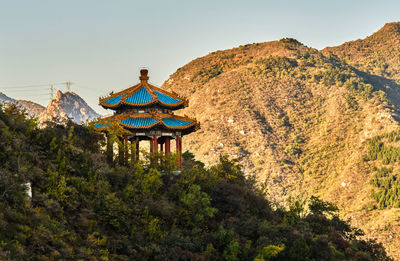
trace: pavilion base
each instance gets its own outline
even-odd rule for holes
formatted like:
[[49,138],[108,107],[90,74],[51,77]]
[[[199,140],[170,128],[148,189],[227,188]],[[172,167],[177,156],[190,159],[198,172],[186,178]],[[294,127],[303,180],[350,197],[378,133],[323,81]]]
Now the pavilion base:
[[[178,166],[180,170],[182,166],[182,137],[177,135],[175,136],[171,135],[167,136],[159,136],[152,133],[153,135],[130,136],[126,136],[119,138],[118,147],[118,164],[122,166],[127,166],[136,162],[139,160],[140,142],[144,140],[148,140],[150,144],[150,158],[152,159],[155,154],[161,153],[166,156],[170,155],[171,151],[171,140],[175,138],[176,144],[176,152],[178,155]],[[111,163],[113,162],[113,144],[109,136],[107,134],[107,149],[106,153],[108,162]]]

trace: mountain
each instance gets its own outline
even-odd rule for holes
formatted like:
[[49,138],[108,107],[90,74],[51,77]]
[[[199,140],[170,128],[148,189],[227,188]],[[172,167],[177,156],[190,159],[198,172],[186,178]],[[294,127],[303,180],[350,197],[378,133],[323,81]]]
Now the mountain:
[[385,91],[391,98],[394,103],[398,106],[400,105],[400,90],[399,86],[400,82],[400,22],[386,23],[380,30],[368,37],[354,41],[348,42],[336,47],[329,47],[322,50],[325,55],[334,55],[343,60],[356,69],[366,73],[372,81],[385,86]]
[[50,101],[49,105],[45,109],[39,116],[39,122],[44,123],[47,121],[62,121],[69,118],[78,123],[85,122],[85,121],[94,119],[101,116],[95,112],[80,96],[73,92],[64,92],[58,91],[56,97]]
[[70,119],[77,123],[85,122],[96,118],[101,116],[95,112],[80,96],[73,92],[64,92],[58,91],[56,97],[52,99],[47,107],[43,107],[43,106],[34,102],[25,100],[16,100],[7,96],[0,92],[0,103],[12,103],[16,104],[20,107],[26,111],[29,116],[38,118],[40,125],[44,126],[47,121],[51,121],[62,122],[69,118]]
[[38,117],[40,114],[45,108],[42,106],[38,104],[31,101],[21,100],[16,100],[7,96],[4,94],[0,92],[0,103],[7,104],[15,104],[23,110],[25,110],[27,114],[31,117]]
[[240,158],[246,173],[255,175],[259,182],[267,187],[269,196],[279,202],[288,197],[303,198],[314,194],[339,205],[342,217],[351,219],[352,223],[366,231],[366,238],[376,238],[385,245],[392,256],[399,259],[400,229],[400,196],[396,191],[400,186],[396,184],[400,150],[399,146],[400,134],[399,87],[394,79],[356,66],[372,55],[368,54],[382,47],[381,51],[375,51],[388,63],[387,74],[395,75],[395,60],[389,56],[399,50],[397,27],[396,23],[387,25],[381,30],[367,39],[378,39],[387,38],[384,44],[391,46],[390,52],[385,54],[380,40],[371,41],[368,45],[370,49],[360,49],[363,55],[354,55],[359,61],[347,54],[348,47],[336,47],[344,54],[333,53],[334,48],[321,51],[305,46],[296,40],[288,38],[277,41],[244,45],[233,49],[214,52],[192,61],[172,74],[162,87],[186,96],[189,100],[189,107],[182,111],[200,121],[202,129],[183,138],[184,147],[194,153],[197,159],[214,164],[221,153]]
[[4,94],[5,93],[0,92],[0,103],[15,103],[16,101],[16,100],[11,98]]
[[25,109],[29,116],[34,117],[38,117],[45,109],[45,107],[41,105],[31,101],[25,100],[18,100],[17,103],[23,106],[24,110]]
[[333,54],[358,69],[370,74],[392,79],[400,84],[400,22],[386,23],[380,30],[368,37],[354,41],[347,42],[337,47],[327,47],[321,51],[325,54]]

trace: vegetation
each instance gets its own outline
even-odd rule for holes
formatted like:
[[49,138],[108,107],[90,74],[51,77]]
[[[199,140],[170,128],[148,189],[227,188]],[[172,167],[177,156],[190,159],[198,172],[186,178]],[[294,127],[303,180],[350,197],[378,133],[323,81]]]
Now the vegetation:
[[208,80],[217,76],[223,72],[223,66],[219,64],[216,64],[211,67],[212,68],[206,69],[204,69],[198,72],[196,76],[202,78],[203,78],[203,82],[207,81]]
[[[385,167],[377,168],[373,168],[374,174],[371,183],[377,190],[372,191],[372,197],[377,201],[379,209],[388,208],[396,208],[400,207],[400,182],[398,173],[394,174],[392,168]],[[393,164],[400,161],[400,148],[390,144],[394,144],[400,140],[400,133],[397,131],[393,131],[373,138],[368,142],[369,148],[369,153],[363,158],[367,161],[379,160],[384,165]]]
[[394,175],[390,169],[386,168],[381,168],[379,169],[375,169],[376,171],[371,181],[371,183],[379,190],[372,192],[372,196],[377,202],[380,209],[393,207],[398,208],[400,207],[400,182],[398,178],[398,175]]
[[[35,120],[29,120],[15,108],[10,107],[0,111],[0,247],[0,260],[127,260],[229,260],[383,260],[388,259],[382,246],[359,238],[360,232],[338,218],[335,206],[314,197],[307,201],[293,200],[289,209],[275,208],[265,199],[253,180],[245,176],[237,162],[222,156],[219,163],[207,169],[189,153],[184,154],[184,166],[180,175],[175,176],[168,166],[174,160],[162,159],[159,164],[142,162],[128,166],[108,166],[101,150],[104,141],[102,136],[85,127],[68,123],[66,127],[57,125],[38,130]],[[23,183],[32,182],[33,198],[28,198]]]
[[281,41],[280,42],[291,44],[298,45],[303,45],[302,43],[297,40],[293,38],[283,38],[279,40]]
[[[400,140],[400,133],[396,131],[397,132],[392,132],[378,136],[377,136],[368,141],[369,150],[368,154],[365,158],[365,160],[381,160],[383,164],[388,164],[400,161],[400,148],[394,146],[388,145]],[[385,145],[384,140],[390,144]]]

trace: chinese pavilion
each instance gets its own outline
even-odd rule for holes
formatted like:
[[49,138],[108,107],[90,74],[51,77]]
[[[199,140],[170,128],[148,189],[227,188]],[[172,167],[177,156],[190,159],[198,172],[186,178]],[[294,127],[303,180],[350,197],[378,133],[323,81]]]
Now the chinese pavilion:
[[165,91],[148,83],[148,70],[142,69],[140,72],[140,83],[122,91],[116,93],[112,92],[107,97],[99,98],[99,103],[103,108],[114,110],[113,116],[101,118],[91,123],[96,129],[106,133],[107,137],[107,157],[110,162],[113,158],[113,145],[110,141],[109,131],[111,127],[116,124],[124,129],[123,138],[120,138],[124,148],[119,147],[119,159],[121,164],[125,164],[129,161],[128,151],[130,141],[131,161],[139,160],[139,142],[147,140],[150,142],[150,153],[165,152],[165,156],[169,154],[171,150],[171,141],[173,138],[176,142],[176,150],[178,154],[180,168],[182,165],[182,137],[198,129],[200,125],[195,119],[174,115],[172,111],[183,108],[188,106],[188,101],[178,96],[177,94]]

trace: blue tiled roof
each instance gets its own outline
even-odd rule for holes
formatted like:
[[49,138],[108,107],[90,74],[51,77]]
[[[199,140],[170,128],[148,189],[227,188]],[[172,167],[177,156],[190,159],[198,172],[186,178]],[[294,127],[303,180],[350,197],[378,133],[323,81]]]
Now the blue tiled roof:
[[180,102],[181,102],[181,100],[171,97],[158,91],[153,91],[156,93],[159,100],[164,103],[170,104],[174,104]]
[[152,118],[128,118],[120,122],[130,127],[147,127],[157,122],[158,121]]
[[104,102],[109,104],[114,105],[119,103],[121,99],[121,96],[117,96],[108,100],[105,100]]
[[162,119],[163,123],[168,126],[171,127],[180,127],[185,126],[190,124],[192,122],[186,121],[185,121],[177,119],[169,118],[164,118],[166,119]]
[[98,123],[93,125],[96,127],[102,129],[104,128],[108,125],[110,124],[107,123]]
[[154,100],[154,98],[150,95],[146,89],[142,87],[141,89],[132,95],[125,99],[125,101],[130,103],[133,104],[142,104],[150,102]]

